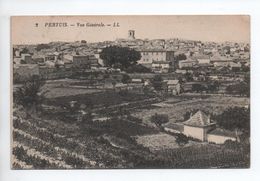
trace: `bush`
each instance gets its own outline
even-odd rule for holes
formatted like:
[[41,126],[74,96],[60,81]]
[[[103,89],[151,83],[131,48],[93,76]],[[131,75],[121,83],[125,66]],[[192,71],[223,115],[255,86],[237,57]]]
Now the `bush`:
[[134,65],[127,68],[126,71],[128,73],[150,73],[151,71],[152,70],[142,65],[138,64],[136,65]]
[[238,150],[240,147],[240,143],[236,142],[238,141],[226,140],[224,143],[225,148],[229,149]]
[[181,133],[176,135],[177,136],[176,141],[178,145],[182,146],[188,143],[189,139],[187,136]]
[[151,115],[150,121],[156,125],[157,127],[161,127],[161,125],[166,123],[170,121],[169,120],[168,115],[164,114],[159,114],[155,113],[152,117]]

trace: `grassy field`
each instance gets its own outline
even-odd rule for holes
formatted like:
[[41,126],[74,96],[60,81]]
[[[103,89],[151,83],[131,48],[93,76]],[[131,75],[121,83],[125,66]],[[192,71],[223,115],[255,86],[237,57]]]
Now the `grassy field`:
[[[171,149],[180,148],[180,146],[176,143],[176,139],[174,136],[164,133],[160,133],[156,134],[144,135],[136,136],[135,138],[138,144],[140,144],[147,148],[149,148],[149,150],[153,152],[162,150],[162,148],[165,149]],[[201,144],[192,141],[188,141],[190,142],[184,146],[190,146],[196,144]]]
[[44,92],[46,91],[44,104],[55,106],[68,106],[70,101],[76,101],[80,104],[92,105],[92,107],[107,107],[112,105],[116,105],[138,101],[147,100],[145,99],[153,98],[153,96],[147,95],[131,92],[123,92],[125,93],[116,92],[110,88],[108,89],[88,88],[85,84],[84,80],[71,79],[65,80],[48,81],[43,87],[42,90]]
[[112,91],[105,91],[107,92],[102,92],[88,93],[75,95],[71,95],[46,99],[44,103],[50,105],[58,106],[62,106],[69,105],[70,100],[71,101],[76,101],[80,104],[84,104],[88,105],[90,104],[94,107],[99,107],[101,106],[106,107],[108,106],[131,102],[143,100],[150,98],[149,96],[145,96],[141,94],[132,93],[122,94]]

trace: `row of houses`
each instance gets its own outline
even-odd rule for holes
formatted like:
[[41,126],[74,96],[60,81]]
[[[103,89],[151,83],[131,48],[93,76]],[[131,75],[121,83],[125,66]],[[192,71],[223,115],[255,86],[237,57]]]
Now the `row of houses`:
[[162,49],[158,49],[154,50],[139,50],[139,51],[141,55],[141,59],[137,62],[140,64],[151,69],[152,69],[153,72],[160,73],[166,73],[170,71],[176,70],[178,66],[181,69],[185,68],[206,67],[210,67],[210,66],[218,68],[219,67],[228,67],[231,69],[241,68],[243,64],[244,65],[249,67],[250,66],[249,59],[239,59],[228,57],[223,56],[216,54],[213,56],[204,55],[200,55],[188,56],[187,60],[176,61],[174,51]]
[[198,56],[189,57],[185,60],[182,60],[178,62],[178,65],[180,69],[187,68],[193,68],[197,66],[208,66],[221,67],[240,68],[242,67],[242,64],[246,66],[248,66],[250,65],[249,60],[238,60],[228,57],[221,56],[219,55],[215,55],[211,57],[206,55],[202,55]]
[[40,77],[40,78],[48,80],[49,79],[53,79],[66,78],[70,77],[73,73],[72,71],[67,69],[63,67],[64,68],[55,69],[57,68],[51,68],[47,66],[40,66],[37,64],[21,64],[19,65],[15,64],[13,68],[13,75],[14,81],[21,82],[25,81],[30,79],[31,77],[36,76]]
[[[116,83],[114,87],[116,91],[126,90],[131,91],[140,92],[138,93],[143,93],[145,87],[151,90],[154,90],[152,86],[150,81],[148,80],[142,81],[144,80],[138,79],[132,79],[132,81],[131,82],[126,84],[122,83]],[[180,80],[164,80],[162,83],[162,90],[163,92],[168,94],[169,95],[179,95],[181,92],[181,85],[179,81]]]
[[44,55],[35,55],[25,54],[21,54],[21,56],[15,56],[14,59],[14,64],[20,65],[21,64],[38,64],[42,66],[54,67],[58,65],[58,66],[75,67],[80,67],[84,68],[94,66],[100,66],[98,57],[97,59],[94,54],[85,55],[71,54],[67,54],[63,55],[63,53],[53,52],[55,53],[49,53],[43,56]]
[[[240,60],[238,61],[231,58],[226,57],[218,55],[215,55],[211,57],[206,55],[197,55],[189,57],[185,60],[182,60],[178,62],[175,59],[175,55],[174,51],[163,49],[153,49],[145,50],[147,49],[137,50],[141,53],[141,58],[138,63],[150,69],[156,73],[167,73],[170,71],[176,70],[178,66],[180,69],[189,68],[201,67],[203,66],[207,67],[211,66],[218,67],[228,67],[232,69],[235,68],[241,68],[243,62],[243,65],[248,66],[250,65],[249,60],[245,60],[244,62]],[[49,67],[53,67],[57,66],[69,68],[71,67],[84,68],[96,67],[100,66],[104,66],[104,62],[100,57],[100,51],[93,54],[84,55],[76,54],[66,54],[55,52],[46,54],[45,56],[39,55],[21,54],[21,57],[14,56],[14,64],[36,64],[45,65]]]

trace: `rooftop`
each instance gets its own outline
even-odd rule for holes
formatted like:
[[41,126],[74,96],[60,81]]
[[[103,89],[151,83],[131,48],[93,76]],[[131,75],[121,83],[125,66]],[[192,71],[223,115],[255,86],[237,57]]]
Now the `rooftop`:
[[192,116],[186,121],[183,124],[185,125],[197,127],[205,127],[213,124],[216,124],[212,122],[209,116],[208,116],[203,112],[199,110],[199,111]]
[[153,61],[153,64],[170,64],[170,62],[166,61]]
[[177,130],[181,132],[183,132],[184,129],[183,124],[173,123],[169,123],[163,127],[167,128]]
[[175,85],[179,83],[179,80],[164,80],[164,82],[167,82],[167,85]]
[[236,137],[236,133],[234,132],[219,128],[217,128],[213,130],[208,133],[208,134],[215,135],[225,136],[232,137]]
[[141,49],[137,51],[144,52],[173,52],[175,51],[164,49]]

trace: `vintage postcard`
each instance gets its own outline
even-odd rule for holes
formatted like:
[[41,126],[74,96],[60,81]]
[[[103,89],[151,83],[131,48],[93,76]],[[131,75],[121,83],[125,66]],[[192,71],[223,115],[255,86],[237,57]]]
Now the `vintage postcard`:
[[12,83],[11,162],[12,169],[104,169],[189,168],[250,168],[250,17],[246,15],[235,15],[153,16],[148,16],[16,16],[11,18],[11,45]]

